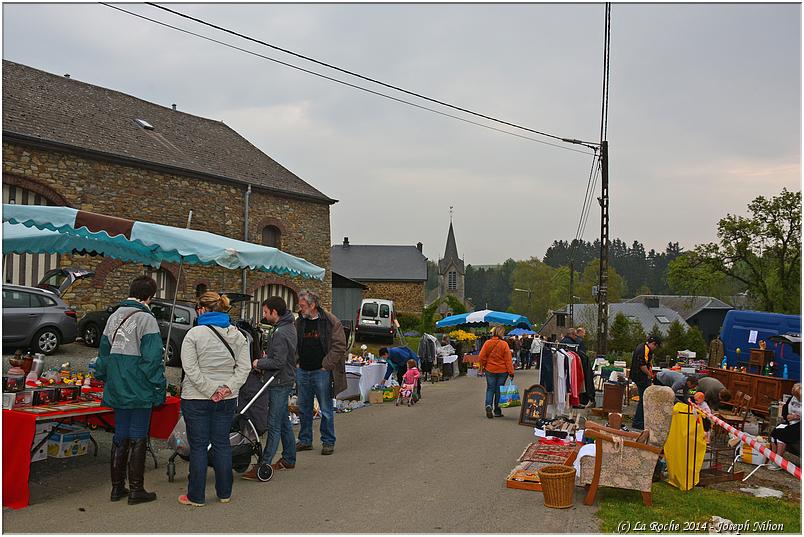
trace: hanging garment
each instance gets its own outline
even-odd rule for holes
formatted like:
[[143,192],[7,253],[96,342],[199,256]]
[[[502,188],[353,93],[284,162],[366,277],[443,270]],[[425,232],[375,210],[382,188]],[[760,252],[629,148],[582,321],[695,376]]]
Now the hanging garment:
[[668,482],[683,491],[690,490],[698,483],[706,449],[705,433],[700,415],[688,405],[677,402],[673,408],[673,415],[670,430],[664,446],[665,457],[667,462]]
[[596,391],[594,383],[594,372],[592,368],[592,364],[587,354],[579,350],[576,350],[576,354],[580,356],[583,368],[584,380],[584,388],[580,397],[582,406],[590,402],[595,402],[596,398]]
[[583,368],[580,356],[576,353],[568,350],[567,355],[571,358],[570,369],[570,404],[575,407],[580,405],[580,396],[584,389],[584,379]]
[[569,358],[563,350],[559,349],[556,354],[555,373],[556,380],[555,385],[555,397],[556,407],[558,414],[565,414],[567,410],[567,402],[569,375],[568,367],[569,363]]
[[552,393],[554,390],[553,374],[554,366],[554,358],[553,353],[549,346],[545,346],[543,347],[539,373],[540,371],[539,382],[545,389],[548,393]]

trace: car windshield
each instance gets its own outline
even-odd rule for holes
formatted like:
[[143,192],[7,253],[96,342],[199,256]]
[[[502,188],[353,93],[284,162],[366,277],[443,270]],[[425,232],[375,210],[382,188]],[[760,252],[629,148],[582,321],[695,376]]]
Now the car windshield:
[[378,313],[378,303],[365,303],[362,308],[361,316],[370,317],[377,317]]

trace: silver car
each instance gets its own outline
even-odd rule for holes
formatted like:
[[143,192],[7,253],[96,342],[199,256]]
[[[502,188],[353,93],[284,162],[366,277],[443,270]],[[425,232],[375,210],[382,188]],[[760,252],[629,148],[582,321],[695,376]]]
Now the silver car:
[[53,354],[61,344],[71,343],[75,340],[77,332],[77,312],[67,305],[59,296],[50,291],[37,288],[7,284],[3,285],[2,310],[3,323],[2,338],[3,347],[9,347],[27,349],[48,355]]

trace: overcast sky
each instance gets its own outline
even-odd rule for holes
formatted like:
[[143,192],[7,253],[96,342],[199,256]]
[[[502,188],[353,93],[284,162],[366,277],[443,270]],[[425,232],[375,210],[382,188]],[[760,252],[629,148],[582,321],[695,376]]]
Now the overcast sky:
[[[443,254],[451,204],[459,254],[470,264],[494,264],[509,258],[541,257],[553,240],[574,238],[592,159],[588,156],[481,128],[349,88],[94,4],[3,4],[3,58],[112,89],[228,124],[274,159],[332,198],[331,224],[333,244],[348,236],[352,244],[412,244],[422,241],[426,257],[436,260]],[[752,198],[801,187],[801,60],[800,5],[702,4],[664,5],[613,5],[609,112],[611,236],[661,250],[671,240],[686,248],[715,239],[716,222],[727,213],[743,213]],[[532,5],[391,4],[251,5],[174,4],[173,8],[280,46],[448,102],[552,134],[595,141],[599,140],[604,4]],[[326,69],[178,18],[150,6],[126,4],[124,8],[317,71]],[[587,241],[599,236],[599,208],[595,203],[584,236]]]

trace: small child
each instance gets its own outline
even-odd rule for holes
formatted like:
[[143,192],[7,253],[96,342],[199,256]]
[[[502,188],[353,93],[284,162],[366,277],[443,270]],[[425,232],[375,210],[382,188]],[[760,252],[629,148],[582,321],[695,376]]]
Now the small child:
[[[712,413],[711,409],[705,401],[705,396],[704,392],[700,391],[696,391],[694,395],[694,401],[698,406],[702,410],[709,413]],[[711,424],[707,416],[702,416],[703,420],[704,427],[705,433],[705,439],[707,443],[710,443],[711,435]]]
[[407,369],[404,375],[399,397],[397,404],[403,399],[407,399],[409,406],[415,402],[414,393],[416,390],[417,384],[420,377],[420,373],[417,367],[416,361],[410,358],[407,362]]

